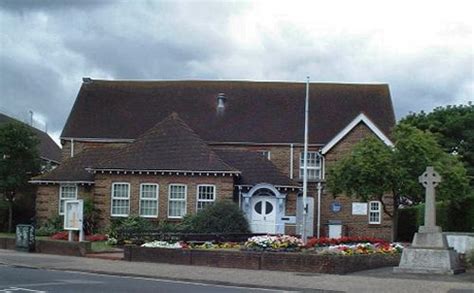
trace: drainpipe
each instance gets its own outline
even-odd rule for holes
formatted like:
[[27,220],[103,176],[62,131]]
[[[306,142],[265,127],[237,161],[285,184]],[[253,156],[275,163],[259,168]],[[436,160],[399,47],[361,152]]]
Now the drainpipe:
[[243,187],[239,186],[238,187],[239,192],[238,190],[238,196],[239,208],[242,209],[241,200],[242,195],[241,188]]
[[320,238],[320,234],[321,216],[321,195],[322,187],[321,182],[318,182],[317,185],[318,199],[318,203],[317,210],[318,208],[317,226],[317,238]]
[[71,139],[71,144],[70,151],[71,149],[70,156],[70,157],[74,157],[74,139]]
[[294,149],[294,145],[292,144],[290,144],[290,173],[289,171],[290,175],[290,179],[293,179],[293,167],[294,169],[293,163]]

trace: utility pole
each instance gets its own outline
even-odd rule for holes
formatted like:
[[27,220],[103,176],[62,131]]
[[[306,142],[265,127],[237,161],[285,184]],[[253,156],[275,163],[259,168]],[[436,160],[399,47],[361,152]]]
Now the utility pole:
[[307,76],[306,88],[305,107],[305,125],[304,150],[303,181],[303,213],[302,240],[306,245],[307,239],[307,233],[306,229],[307,223],[307,215],[308,211],[307,200],[307,187],[308,183],[307,172],[308,147],[308,124],[309,102],[309,81],[311,77]]

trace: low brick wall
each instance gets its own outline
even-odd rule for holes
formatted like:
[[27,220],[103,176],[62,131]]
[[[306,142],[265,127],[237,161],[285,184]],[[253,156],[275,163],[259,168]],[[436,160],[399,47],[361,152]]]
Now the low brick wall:
[[0,249],[15,249],[16,247],[16,240],[15,238],[5,237],[0,237]]
[[400,255],[386,255],[382,254],[362,255],[345,256],[337,255],[319,255],[310,253],[262,252],[245,251],[205,250],[201,250],[195,249],[189,250],[158,248],[147,248],[129,245],[124,247],[124,259],[129,261],[148,262],[219,267],[230,268],[300,272],[319,273],[342,274],[363,270],[377,268],[387,266],[395,266],[399,264],[400,259]]
[[[261,253],[257,252],[245,251],[224,251],[220,250],[216,251],[210,250],[190,250],[191,254],[191,265],[206,266],[228,268],[253,269],[261,269]],[[167,253],[165,250],[159,253]]]
[[[42,239],[40,240],[36,239],[35,252],[39,253],[52,254],[74,256],[83,256],[91,251],[91,242],[71,242],[59,240],[46,240]],[[0,237],[0,249],[5,249],[16,250],[16,242],[15,238]]]
[[59,240],[36,240],[35,252],[39,253],[52,254],[74,256],[84,256],[91,251],[91,243],[87,241],[83,242],[75,242],[77,241],[72,242]]

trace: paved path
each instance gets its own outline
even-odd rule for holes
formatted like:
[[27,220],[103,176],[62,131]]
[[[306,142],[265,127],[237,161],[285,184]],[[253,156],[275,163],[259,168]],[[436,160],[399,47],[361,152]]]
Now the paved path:
[[103,253],[94,253],[86,254],[85,257],[102,259],[109,260],[123,260],[124,256],[123,250],[122,252],[117,252],[109,253],[111,252]]
[[344,275],[313,274],[272,271],[263,271],[176,265],[118,261],[40,254],[31,254],[7,250],[0,250],[0,263],[12,266],[23,266],[56,270],[91,272],[127,276],[135,276],[218,284],[286,289],[326,290],[348,292],[442,292],[457,293],[474,292],[474,272],[469,272],[463,275],[451,276],[427,276],[393,275],[390,270],[384,269],[380,270],[360,272],[356,274]]

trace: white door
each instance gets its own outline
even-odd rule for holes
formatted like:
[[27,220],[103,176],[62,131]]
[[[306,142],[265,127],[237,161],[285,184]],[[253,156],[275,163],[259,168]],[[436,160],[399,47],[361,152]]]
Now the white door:
[[[308,213],[307,212],[306,225],[306,235],[311,238],[314,234],[314,198],[312,197],[307,197]],[[297,234],[298,234],[302,235],[303,229],[303,199],[300,195],[297,199],[297,219],[296,217],[297,229],[296,228]]]
[[258,196],[253,198],[252,199],[252,207],[251,228],[253,233],[276,233],[276,197],[266,197]]

